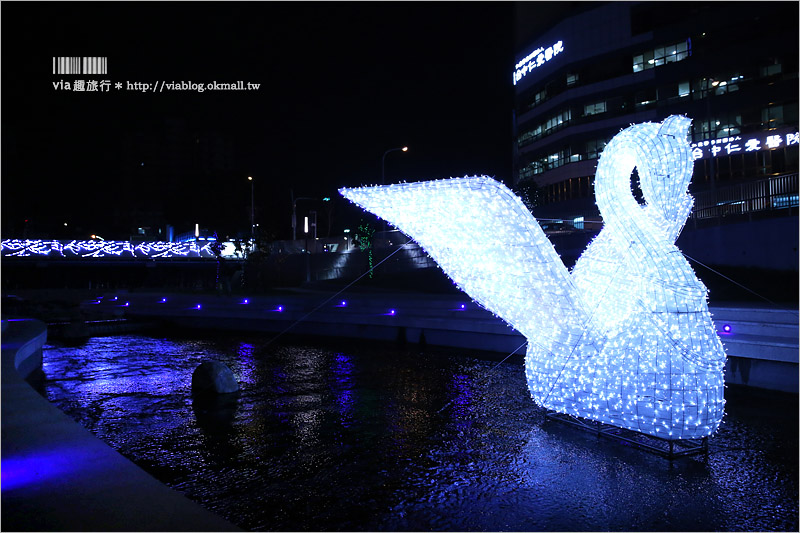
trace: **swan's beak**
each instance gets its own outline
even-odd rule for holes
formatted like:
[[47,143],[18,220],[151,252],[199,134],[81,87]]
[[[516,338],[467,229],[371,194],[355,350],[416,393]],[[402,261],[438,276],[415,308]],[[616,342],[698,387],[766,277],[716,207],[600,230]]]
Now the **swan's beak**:
[[687,139],[692,120],[684,115],[671,115],[663,121],[658,131],[659,135],[665,135],[672,136],[678,139]]

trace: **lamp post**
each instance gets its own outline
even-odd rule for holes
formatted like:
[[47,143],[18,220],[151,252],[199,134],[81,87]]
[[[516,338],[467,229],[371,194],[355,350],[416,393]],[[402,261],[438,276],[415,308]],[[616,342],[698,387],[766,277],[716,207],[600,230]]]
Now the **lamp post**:
[[381,175],[382,177],[381,184],[385,186],[385,159],[386,155],[392,152],[397,151],[407,152],[409,147],[405,146],[406,147],[389,149],[383,153],[381,165]]
[[[712,98],[717,88],[720,84],[719,80],[712,78],[710,80],[710,86],[708,91],[706,100],[707,106],[707,111],[709,127],[709,136],[712,141],[717,139],[717,125],[712,115]],[[716,181],[715,156],[713,150],[709,161],[710,169],[710,187],[712,192],[712,196],[716,205],[717,201],[716,196]]]
[[290,190],[292,201],[292,241],[296,240],[296,227],[297,223],[296,210],[296,205],[298,201],[305,200],[311,201],[318,200],[317,198],[305,197],[299,197],[295,198],[294,195],[293,190]]
[[255,232],[254,227],[255,229],[254,218],[254,181],[252,176],[248,176],[248,180],[251,184],[251,236],[254,241],[255,237]]
[[[398,151],[407,152],[409,147],[405,146],[400,148],[393,148],[385,151],[382,156],[381,165],[381,185],[385,185],[385,161],[386,155],[392,152]],[[384,233],[386,230],[386,222],[384,219],[382,224]]]

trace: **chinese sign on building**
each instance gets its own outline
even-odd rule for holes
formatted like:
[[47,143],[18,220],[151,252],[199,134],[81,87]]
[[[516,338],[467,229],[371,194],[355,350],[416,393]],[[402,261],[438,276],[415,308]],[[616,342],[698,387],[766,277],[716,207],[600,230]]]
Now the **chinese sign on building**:
[[782,133],[766,132],[750,136],[734,136],[717,139],[701,141],[691,144],[693,160],[721,156],[772,149],[800,144],[800,137],[798,132],[788,132]]
[[564,51],[563,41],[559,41],[547,48],[539,47],[516,64],[513,76],[513,83],[514,85],[525,76],[536,68],[542,65]]

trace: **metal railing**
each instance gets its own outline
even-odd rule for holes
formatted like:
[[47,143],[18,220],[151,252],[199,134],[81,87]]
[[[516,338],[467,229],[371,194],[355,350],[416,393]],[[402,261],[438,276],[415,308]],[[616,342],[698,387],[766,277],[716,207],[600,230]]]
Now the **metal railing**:
[[798,174],[794,173],[741,184],[720,188],[715,191],[707,191],[695,194],[695,202],[691,217],[695,220],[768,211],[798,207]]

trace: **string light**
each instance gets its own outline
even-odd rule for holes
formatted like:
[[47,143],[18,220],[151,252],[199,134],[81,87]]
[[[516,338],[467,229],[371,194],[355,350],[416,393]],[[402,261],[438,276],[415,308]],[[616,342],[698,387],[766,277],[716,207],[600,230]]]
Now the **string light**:
[[[632,125],[611,139],[599,160],[596,178],[596,197],[605,225],[569,273],[542,229],[518,197],[502,184],[486,176],[479,176],[381,186],[339,189],[342,196],[391,223],[418,242],[454,282],[477,302],[526,336],[529,343],[524,365],[529,389],[535,403],[555,411],[674,440],[709,436],[720,424],[724,408],[723,368],[726,356],[707,307],[706,290],[674,243],[690,213],[693,199],[686,192],[692,173],[693,159],[687,139],[690,118],[673,115],[662,122]],[[632,195],[630,181],[633,169],[637,169],[646,205],[640,205]]]
[[[28,257],[33,256],[75,258],[140,258],[161,259],[182,257],[187,258],[216,258],[214,251],[215,241],[210,240],[201,246],[196,242],[164,242],[160,241],[139,243],[135,245],[128,241],[89,241],[29,240],[10,239],[2,241],[2,257]],[[222,257],[229,258],[236,258],[235,246],[233,242],[220,243]]]

